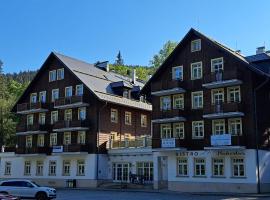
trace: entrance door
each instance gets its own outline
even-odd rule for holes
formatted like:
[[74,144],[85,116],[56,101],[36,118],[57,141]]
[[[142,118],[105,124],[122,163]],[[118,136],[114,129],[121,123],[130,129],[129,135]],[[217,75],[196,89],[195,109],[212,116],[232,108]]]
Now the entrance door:
[[158,188],[160,189],[164,188],[167,188],[168,182],[168,157],[164,156],[158,158],[158,176],[159,184]]
[[129,182],[130,163],[114,163],[113,166],[113,181],[116,182]]

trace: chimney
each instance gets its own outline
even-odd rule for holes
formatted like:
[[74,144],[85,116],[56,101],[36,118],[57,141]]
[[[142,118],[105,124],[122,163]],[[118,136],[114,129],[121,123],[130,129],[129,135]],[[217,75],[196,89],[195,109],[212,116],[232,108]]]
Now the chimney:
[[136,69],[132,69],[132,83],[135,84],[136,84]]
[[241,50],[236,50],[235,53],[240,54],[241,54]]
[[256,52],[256,54],[260,54],[265,53],[265,46],[260,46],[262,47],[257,47]]
[[101,62],[97,61],[99,62],[95,63],[95,65],[96,67],[101,69],[107,72],[109,72],[109,61],[105,61]]

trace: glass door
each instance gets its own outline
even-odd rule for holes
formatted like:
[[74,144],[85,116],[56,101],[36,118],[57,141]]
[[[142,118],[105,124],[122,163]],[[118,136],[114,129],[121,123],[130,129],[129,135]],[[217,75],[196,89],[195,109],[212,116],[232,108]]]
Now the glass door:
[[116,182],[129,182],[130,163],[114,163],[113,166],[113,181]]

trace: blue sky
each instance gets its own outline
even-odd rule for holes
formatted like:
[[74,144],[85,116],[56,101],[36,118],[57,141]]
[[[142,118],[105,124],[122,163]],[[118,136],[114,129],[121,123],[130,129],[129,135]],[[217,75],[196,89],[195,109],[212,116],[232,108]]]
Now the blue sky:
[[120,49],[126,64],[133,64],[148,65],[151,58],[162,46],[167,40],[180,41],[189,29],[193,27],[207,35],[233,48],[241,49],[246,56],[255,53],[256,47],[264,45],[270,50],[270,1],[266,0],[255,1],[241,0],[203,0],[189,0],[185,1],[177,0],[71,0],[0,0],[0,58],[4,63],[4,72],[18,72],[22,70],[38,69],[52,50],[81,59],[92,63],[97,61],[107,60],[114,62],[116,54]]

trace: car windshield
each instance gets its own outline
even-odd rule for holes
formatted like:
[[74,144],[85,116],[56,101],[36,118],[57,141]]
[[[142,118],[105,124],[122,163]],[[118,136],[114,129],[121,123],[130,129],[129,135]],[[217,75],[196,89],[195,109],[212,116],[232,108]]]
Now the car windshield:
[[41,186],[37,184],[38,183],[32,182],[31,182],[34,186],[39,187]]

